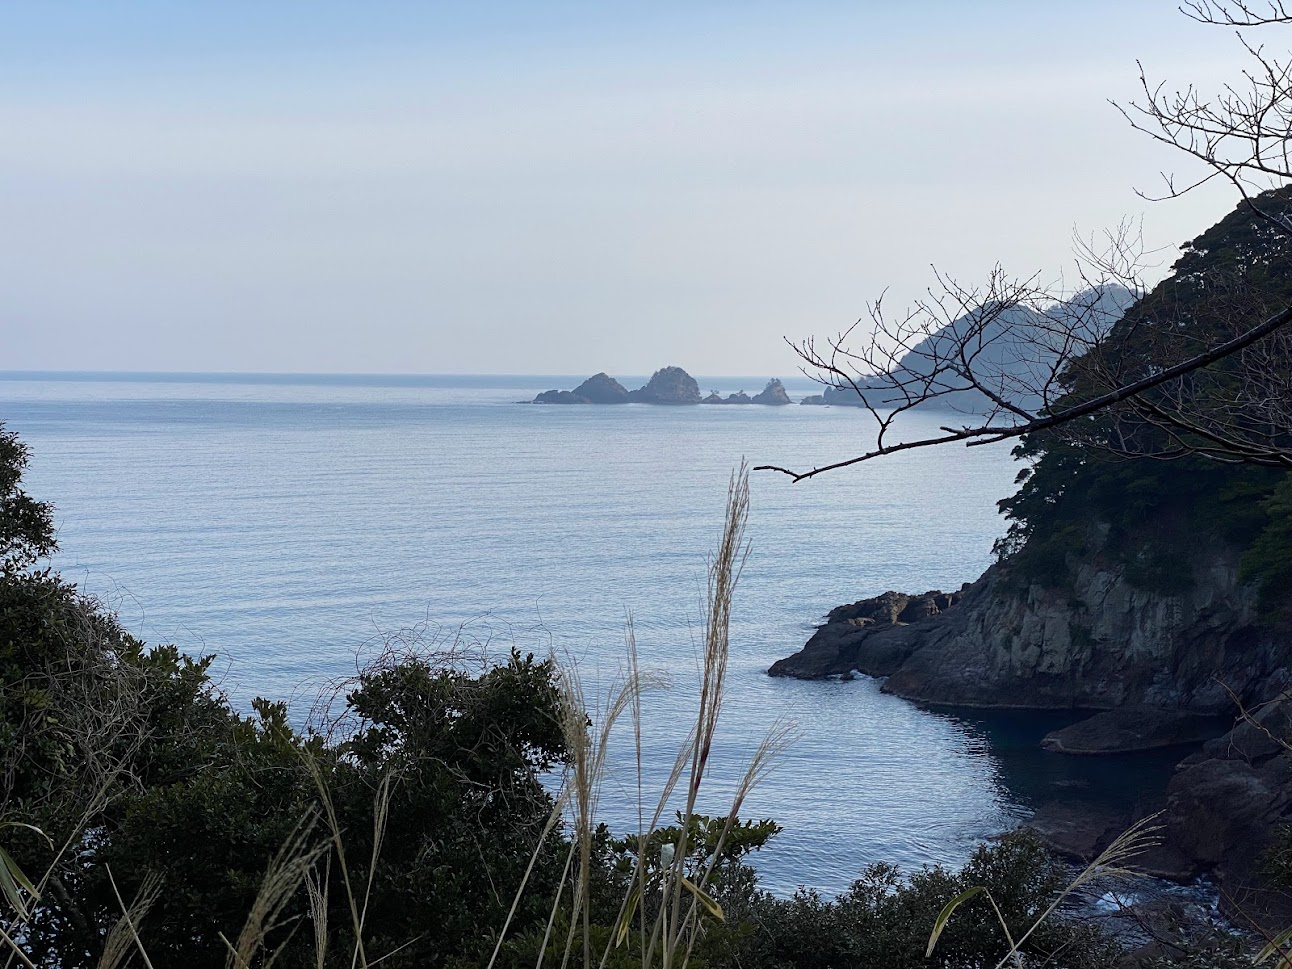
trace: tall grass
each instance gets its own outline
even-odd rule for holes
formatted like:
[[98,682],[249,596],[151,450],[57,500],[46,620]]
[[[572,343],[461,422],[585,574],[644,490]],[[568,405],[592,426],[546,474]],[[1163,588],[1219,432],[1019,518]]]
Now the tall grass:
[[[611,685],[594,729],[588,719],[589,705],[576,666],[561,667],[562,727],[572,757],[553,813],[568,812],[572,831],[570,853],[551,911],[539,959],[540,968],[564,897],[570,896],[569,923],[561,953],[561,966],[567,966],[578,946],[585,969],[607,966],[613,948],[635,939],[641,967],[685,967],[708,919],[722,919],[722,909],[709,892],[710,881],[749,792],[766,773],[775,755],[791,741],[793,727],[778,723],[760,743],[740,777],[714,848],[694,872],[686,868],[695,846],[688,843],[698,815],[698,800],[708,772],[721,720],[730,650],[730,621],[734,593],[748,555],[749,482],[747,468],[741,467],[729,484],[723,533],[708,568],[705,624],[696,718],[662,782],[648,815],[643,782],[641,740],[641,696],[660,679],[640,670],[631,618],[627,626],[627,672]],[[599,798],[609,765],[612,731],[624,716],[631,718],[638,790],[637,850],[629,889],[622,900],[613,931],[600,953],[593,953],[591,911],[592,871]],[[651,839],[684,780],[685,788],[677,842],[663,846],[657,857],[650,857]],[[501,935],[489,964],[493,968],[504,940]],[[528,888],[522,883],[515,902]]]

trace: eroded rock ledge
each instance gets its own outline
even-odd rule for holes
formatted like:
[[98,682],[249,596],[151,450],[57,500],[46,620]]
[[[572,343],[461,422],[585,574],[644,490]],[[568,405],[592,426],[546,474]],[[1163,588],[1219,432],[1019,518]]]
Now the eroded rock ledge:
[[874,676],[890,676],[923,640],[924,629],[908,633],[902,632],[910,625],[943,614],[962,598],[964,590],[952,593],[934,590],[918,595],[911,595],[892,591],[835,608],[799,653],[776,662],[768,671],[770,675],[808,679],[847,676],[855,671]]
[[[987,708],[1104,710],[1137,704],[1206,716],[1232,714],[1234,695],[1252,703],[1266,701],[1288,687],[1292,637],[1262,616],[1254,590],[1240,581],[1237,554],[1221,550],[1194,565],[1188,591],[1170,594],[1139,589],[1092,553],[1076,567],[1069,587],[1056,589],[1021,581],[1001,565],[992,566],[979,580],[942,600],[942,592],[913,596],[890,593],[834,609],[799,653],[773,664],[771,675],[814,679],[856,672],[886,678],[883,691],[928,704]],[[903,602],[895,614],[887,605]]]

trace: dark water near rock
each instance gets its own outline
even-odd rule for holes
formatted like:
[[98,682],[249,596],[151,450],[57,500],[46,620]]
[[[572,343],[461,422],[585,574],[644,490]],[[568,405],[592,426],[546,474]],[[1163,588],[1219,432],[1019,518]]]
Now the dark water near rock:
[[[1078,757],[1051,753],[1040,748],[1040,740],[1048,733],[1076,722],[1095,711],[958,711],[952,714],[970,730],[980,730],[1000,767],[1002,781],[1021,803],[1033,809],[1053,800],[1092,804],[1106,809],[1148,814],[1163,807],[1159,793],[1163,791],[1178,761],[1201,745],[1175,747],[1127,754]],[[1217,736],[1232,725],[1217,721]]]
[[[578,664],[590,698],[621,668],[625,616],[634,616],[643,665],[670,671],[674,684],[647,697],[643,735],[647,788],[665,773],[692,711],[706,555],[718,538],[728,477],[741,460],[810,466],[861,448],[870,437],[865,415],[849,409],[809,407],[532,407],[513,403],[580,377],[52,376],[0,375],[0,418],[32,446],[31,491],[57,503],[63,573],[109,601],[136,634],[218,656],[222,683],[240,706],[256,694],[294,699],[300,717],[320,684],[347,674],[387,636],[407,628],[443,643],[458,634],[559,655]],[[1069,717],[925,710],[880,693],[875,681],[804,683],[764,676],[770,662],[796,650],[829,607],[889,589],[955,588],[982,572],[1001,527],[994,502],[1012,491],[1016,468],[1004,448],[920,451],[797,486],[777,475],[755,475],[750,530],[752,551],[735,604],[730,692],[706,810],[722,811],[742,765],[769,727],[786,718],[800,724],[800,737],[751,799],[745,814],[776,818],[786,830],[759,860],[767,885],[779,892],[803,883],[830,892],[844,888],[868,862],[960,864],[977,841],[1011,827],[1053,796],[1133,801],[1147,780],[1164,774],[1177,753],[1098,761],[1045,754],[1035,744]],[[622,830],[636,823],[636,777],[623,736],[602,802],[605,819]],[[761,379],[700,378],[704,391],[758,390]],[[812,389],[786,381],[795,398]]]

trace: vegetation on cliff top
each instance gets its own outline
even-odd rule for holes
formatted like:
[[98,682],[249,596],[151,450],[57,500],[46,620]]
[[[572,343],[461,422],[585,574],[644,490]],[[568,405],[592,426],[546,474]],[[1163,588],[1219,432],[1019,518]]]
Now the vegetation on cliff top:
[[[1203,427],[1195,434],[1167,429],[1141,419],[1139,410],[1110,409],[1062,432],[1031,433],[1014,451],[1029,464],[1019,475],[1020,491],[999,504],[1011,523],[997,550],[1019,576],[1056,585],[1065,581],[1070,556],[1093,545],[1092,527],[1106,529],[1102,552],[1136,584],[1163,591],[1180,591],[1189,581],[1188,564],[1195,553],[1224,545],[1246,551],[1244,571],[1273,595],[1292,578],[1282,539],[1291,527],[1286,497],[1290,472],[1275,468],[1208,458]],[[1268,315],[1272,307],[1292,302],[1292,246],[1244,204],[1185,247],[1170,276],[1130,308],[1099,351],[1129,377],[1164,367]],[[1189,411],[1243,423],[1255,430],[1259,418],[1248,358],[1236,354],[1180,385],[1147,393],[1147,407],[1170,395],[1174,407],[1186,396]],[[1067,408],[1098,392],[1083,376],[1082,358],[1070,365],[1071,392],[1055,406]],[[1289,340],[1271,340],[1261,365],[1292,373]],[[1262,207],[1292,213],[1292,187],[1261,196]],[[1292,428],[1272,423],[1260,432],[1285,446],[1292,441]]]

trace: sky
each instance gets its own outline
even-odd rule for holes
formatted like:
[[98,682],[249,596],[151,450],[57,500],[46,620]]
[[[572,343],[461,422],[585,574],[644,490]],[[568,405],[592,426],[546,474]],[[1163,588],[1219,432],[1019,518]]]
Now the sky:
[[1159,276],[1170,266],[1173,246],[1199,234],[1234,205],[1221,187],[1169,202],[1146,202],[1162,171],[1198,175],[1185,158],[1133,131],[1113,106],[1136,96],[1139,59],[1150,77],[1209,90],[1236,76],[1241,54],[1232,32],[1189,22],[1170,0],[844,2],[464,3],[301,0],[147,2],[0,0],[0,370],[80,370],[431,373],[643,373],[673,363],[694,373],[791,376],[798,362],[784,340],[829,336],[856,321],[877,296],[898,308],[925,294],[936,270],[973,283],[999,262],[1011,273],[1053,279],[1072,270],[1072,237],[1139,218]]

